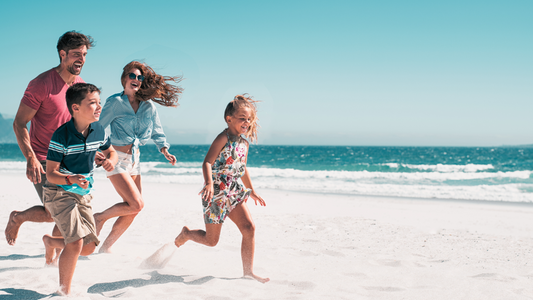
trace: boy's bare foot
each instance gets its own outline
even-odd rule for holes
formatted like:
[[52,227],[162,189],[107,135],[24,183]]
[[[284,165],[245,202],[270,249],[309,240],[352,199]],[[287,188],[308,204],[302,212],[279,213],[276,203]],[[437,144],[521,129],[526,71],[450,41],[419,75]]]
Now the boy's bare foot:
[[19,211],[12,211],[9,218],[5,231],[5,236],[7,241],[9,245],[14,245],[18,236],[18,232],[20,227],[23,223],[18,223],[15,219]]
[[262,283],[265,283],[271,280],[268,278],[263,278],[256,275],[252,273],[248,274],[246,274],[242,277],[250,279],[254,279]]
[[45,247],[45,261],[47,265],[54,265],[54,262],[57,262],[58,257],[55,257],[56,252],[56,248],[53,247],[51,243],[52,243],[52,240],[50,235],[45,235],[43,236],[43,240]]
[[101,213],[95,213],[93,216],[95,220],[96,234],[98,237],[100,234],[100,232],[103,227],[105,220],[100,219]]
[[185,225],[182,229],[181,233],[177,236],[175,240],[175,244],[178,248],[188,241],[188,236],[190,229],[186,226]]

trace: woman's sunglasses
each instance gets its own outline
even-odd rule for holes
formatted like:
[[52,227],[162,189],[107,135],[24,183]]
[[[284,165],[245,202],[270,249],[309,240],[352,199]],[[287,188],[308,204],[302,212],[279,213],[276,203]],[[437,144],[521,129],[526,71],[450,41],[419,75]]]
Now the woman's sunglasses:
[[137,75],[133,73],[129,73],[129,78],[133,80],[136,79],[142,82],[145,78],[143,75]]

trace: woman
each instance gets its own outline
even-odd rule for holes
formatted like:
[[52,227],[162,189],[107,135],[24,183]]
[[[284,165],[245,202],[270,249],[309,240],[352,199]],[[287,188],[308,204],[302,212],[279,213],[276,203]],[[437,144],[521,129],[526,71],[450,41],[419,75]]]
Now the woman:
[[114,224],[110,233],[103,243],[99,251],[101,253],[111,252],[110,248],[127,229],[144,206],[142,195],[139,145],[144,145],[149,139],[153,140],[159,150],[173,166],[176,162],[176,158],[168,152],[169,146],[162,128],[154,102],[164,106],[176,107],[183,89],[175,84],[181,82],[181,77],[174,77],[162,76],[154,72],[154,70],[145,64],[137,61],[132,61],[124,67],[121,80],[124,91],[110,96],[106,101],[100,117],[100,122],[104,128],[111,126],[111,142],[119,157],[119,161],[112,172],[107,172],[107,176],[110,180],[123,201],[112,206],[103,212],[95,214],[96,228],[98,234],[106,221],[111,218],[118,217]]

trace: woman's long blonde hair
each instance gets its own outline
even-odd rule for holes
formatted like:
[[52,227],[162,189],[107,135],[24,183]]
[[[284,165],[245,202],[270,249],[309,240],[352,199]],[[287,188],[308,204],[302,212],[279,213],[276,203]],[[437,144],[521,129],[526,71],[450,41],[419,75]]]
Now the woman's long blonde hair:
[[252,97],[245,93],[245,94],[235,96],[234,98],[227,106],[224,113],[224,120],[226,121],[227,116],[233,116],[237,110],[241,108],[246,107],[250,109],[252,113],[252,119],[248,128],[247,132],[244,134],[246,138],[250,140],[252,143],[257,141],[258,123],[257,110],[256,103],[261,102],[252,99]]

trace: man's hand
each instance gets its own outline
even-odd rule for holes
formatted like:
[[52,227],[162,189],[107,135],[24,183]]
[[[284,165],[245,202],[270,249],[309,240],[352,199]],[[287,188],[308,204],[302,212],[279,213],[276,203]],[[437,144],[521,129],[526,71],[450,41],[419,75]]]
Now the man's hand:
[[32,183],[36,184],[41,182],[41,174],[45,174],[44,168],[43,168],[41,164],[36,158],[33,157],[29,159],[28,158],[26,172],[27,177]]

